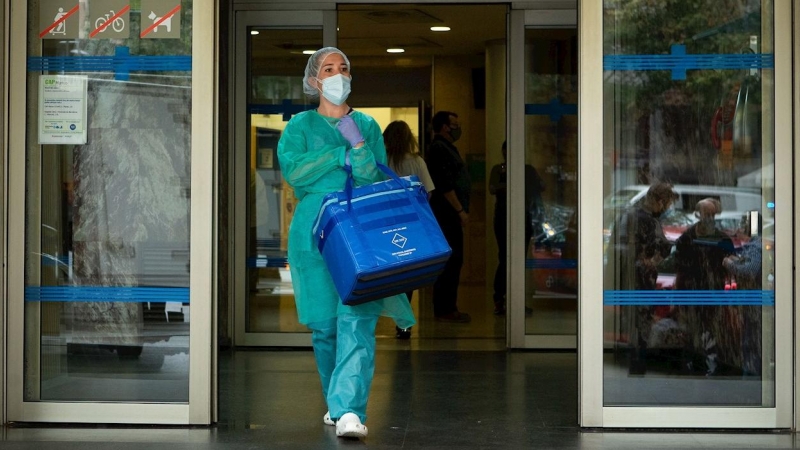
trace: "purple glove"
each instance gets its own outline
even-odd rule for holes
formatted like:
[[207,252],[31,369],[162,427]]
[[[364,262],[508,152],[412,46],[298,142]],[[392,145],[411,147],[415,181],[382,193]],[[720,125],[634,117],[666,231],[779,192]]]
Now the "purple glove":
[[337,125],[337,129],[345,139],[349,142],[352,147],[364,142],[364,139],[358,127],[351,116],[345,114]]

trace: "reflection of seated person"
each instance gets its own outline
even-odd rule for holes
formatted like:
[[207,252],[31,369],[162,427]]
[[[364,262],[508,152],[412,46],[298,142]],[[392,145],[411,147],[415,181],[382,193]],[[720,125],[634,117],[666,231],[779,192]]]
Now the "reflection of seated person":
[[[493,225],[498,248],[498,256],[499,260],[494,279],[494,291],[493,300],[495,305],[494,314],[499,315],[504,314],[506,309],[506,294],[507,250],[506,246],[507,234],[506,222],[507,212],[507,144],[503,141],[502,152],[504,162],[493,167],[490,175],[489,188],[490,193],[496,197]],[[542,199],[541,194],[545,189],[543,181],[533,166],[525,164],[525,203],[526,207],[525,222],[525,254],[527,259],[528,245],[533,233],[533,219],[541,221]]]
[[[749,240],[743,244],[738,255],[727,256],[723,261],[723,265],[737,285],[737,289],[744,290],[762,290],[762,241],[761,237],[762,227],[761,216],[759,214],[752,218],[758,223],[751,223],[749,214],[744,216],[737,232],[738,237]],[[762,317],[760,305],[745,305],[738,308],[741,324],[741,363],[742,373],[746,376],[757,376],[761,374],[761,331]]]
[[723,266],[734,280],[736,281],[738,289],[745,290],[760,290],[762,285],[762,241],[760,236],[761,232],[761,217],[759,213],[758,218],[758,224],[754,224],[756,229],[751,229],[751,224],[746,214],[742,219],[737,234],[740,239],[748,239],[742,246],[738,254],[727,256],[723,261]]

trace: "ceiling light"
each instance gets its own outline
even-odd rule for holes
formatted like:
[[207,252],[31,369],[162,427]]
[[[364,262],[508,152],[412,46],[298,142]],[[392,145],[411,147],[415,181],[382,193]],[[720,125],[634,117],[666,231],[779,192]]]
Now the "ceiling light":
[[257,30],[251,30],[250,33],[252,35],[258,35],[259,33],[259,31]]
[[315,50],[304,50],[302,53],[306,55],[313,55],[315,52]]
[[450,27],[442,26],[434,26],[430,28],[431,31],[438,32],[444,32],[449,31],[452,29]]
[[390,48],[386,50],[389,53],[404,53],[405,51],[404,49],[400,48]]

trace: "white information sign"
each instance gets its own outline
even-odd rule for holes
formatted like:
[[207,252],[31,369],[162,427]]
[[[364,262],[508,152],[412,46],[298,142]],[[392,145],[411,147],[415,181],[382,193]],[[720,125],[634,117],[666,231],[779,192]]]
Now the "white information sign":
[[40,75],[39,86],[39,144],[87,144],[87,93],[88,81],[86,76],[58,75]]

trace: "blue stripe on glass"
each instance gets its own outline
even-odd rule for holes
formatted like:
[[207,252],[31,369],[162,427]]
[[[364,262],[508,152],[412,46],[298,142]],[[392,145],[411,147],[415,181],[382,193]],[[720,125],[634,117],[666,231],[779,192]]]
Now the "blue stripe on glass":
[[695,306],[712,305],[750,305],[775,306],[775,298],[774,291],[764,290],[735,290],[725,291],[691,290],[666,290],[662,291],[642,290],[619,291],[611,290],[605,290],[603,297],[604,305],[621,305],[628,306],[637,305],[641,306],[662,305],[691,305]]
[[114,73],[118,81],[126,81],[129,77],[130,72],[150,72],[177,71],[190,72],[192,68],[192,56],[130,56],[128,47],[117,47],[115,56],[86,56],[74,57],[70,56],[46,57],[29,57],[27,61],[27,70],[34,72],[105,72]]
[[27,286],[25,290],[25,301],[34,302],[157,302],[173,302],[190,303],[189,288],[179,287],[172,288],[158,287],[100,287],[78,286]]
[[525,104],[525,115],[549,115],[552,122],[558,122],[563,115],[577,115],[578,109],[576,104],[562,104],[560,98],[556,97],[545,104]]
[[577,259],[526,259],[525,265],[526,269],[577,269]]
[[246,266],[249,268],[259,268],[276,267],[283,268],[288,265],[288,259],[279,257],[252,257],[246,259]]
[[42,254],[41,257],[41,266],[55,266],[59,265],[68,267],[70,260],[69,256],[61,256],[57,257],[52,255]]
[[768,53],[756,54],[752,53],[740,54],[686,54],[685,45],[672,45],[671,54],[655,55],[605,55],[603,64],[604,70],[629,71],[668,70],[672,71],[672,80],[686,80],[686,70],[727,69],[731,70],[744,69],[774,69],[774,55]]
[[290,121],[291,116],[307,110],[315,109],[317,105],[315,104],[296,104],[290,99],[284,99],[278,104],[252,104],[248,105],[248,110],[250,114],[281,115],[283,116],[283,121]]

